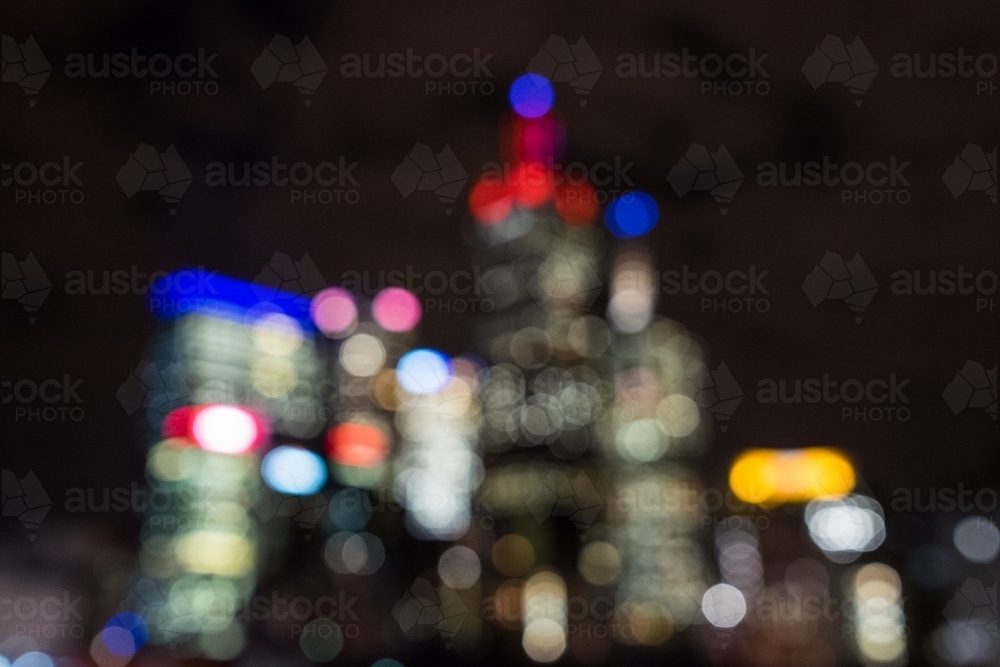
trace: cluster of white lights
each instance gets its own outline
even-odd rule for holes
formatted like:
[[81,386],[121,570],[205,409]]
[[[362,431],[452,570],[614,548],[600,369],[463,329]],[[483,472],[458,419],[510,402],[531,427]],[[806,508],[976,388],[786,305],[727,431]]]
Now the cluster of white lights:
[[860,553],[873,551],[881,545],[885,538],[885,526],[884,515],[880,505],[873,499],[859,495],[852,495],[842,498],[813,500],[806,506],[805,517],[810,536],[816,545],[834,562],[850,562],[856,559]]

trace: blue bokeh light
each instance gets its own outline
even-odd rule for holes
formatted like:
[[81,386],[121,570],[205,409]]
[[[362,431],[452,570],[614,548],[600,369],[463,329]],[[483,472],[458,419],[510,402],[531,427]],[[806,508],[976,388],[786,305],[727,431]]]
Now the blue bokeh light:
[[30,651],[23,654],[13,661],[12,667],[56,667],[53,659],[48,655],[39,651]]
[[519,115],[526,118],[537,118],[546,114],[552,107],[554,100],[554,92],[551,84],[546,77],[532,72],[519,77],[512,83],[509,93],[509,101],[515,112]]
[[308,450],[294,446],[279,446],[268,453],[264,458],[261,465],[261,473],[265,482],[271,489],[283,494],[301,496],[316,494],[326,483],[328,474],[326,464],[320,456]]
[[396,372],[398,382],[407,391],[413,394],[427,394],[439,392],[447,385],[453,374],[452,364],[447,356],[436,350],[424,348],[413,350],[403,355],[398,362]]
[[146,644],[148,637],[148,628],[142,616],[131,612],[121,612],[110,618],[105,625],[102,634],[102,640],[108,651],[117,656],[124,657],[131,657]]
[[659,219],[659,212],[658,207],[654,199],[646,193],[636,191],[627,194],[616,200],[606,209],[605,220],[609,231],[615,236],[623,239],[634,238],[646,234],[655,227]]
[[358,532],[365,528],[372,514],[371,500],[366,493],[356,488],[346,488],[335,494],[331,499],[329,505],[329,515],[334,524],[344,531]]

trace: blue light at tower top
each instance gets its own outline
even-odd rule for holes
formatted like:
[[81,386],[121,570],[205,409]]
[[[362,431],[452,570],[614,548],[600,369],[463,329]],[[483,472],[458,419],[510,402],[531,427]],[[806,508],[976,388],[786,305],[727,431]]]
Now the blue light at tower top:
[[147,294],[147,300],[151,313],[162,319],[174,319],[191,314],[197,314],[251,324],[260,316],[270,312],[281,313],[295,320],[306,332],[315,332],[315,325],[310,316],[310,298],[291,293],[268,286],[228,277],[200,267],[178,270],[157,279],[151,284]]
[[509,101],[515,112],[519,115],[526,118],[537,118],[543,116],[552,108],[554,101],[554,92],[551,84],[546,77],[532,72],[519,77],[512,83],[509,93]]
[[637,191],[633,191],[619,198],[610,204],[606,210],[605,221],[610,232],[615,236],[622,239],[634,238],[650,232],[656,225],[659,219],[659,211],[655,200],[648,194]]

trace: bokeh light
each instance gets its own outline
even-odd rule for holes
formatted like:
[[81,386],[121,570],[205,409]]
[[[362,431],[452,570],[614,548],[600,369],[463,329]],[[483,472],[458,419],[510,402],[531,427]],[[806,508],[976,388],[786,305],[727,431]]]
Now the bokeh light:
[[480,179],[472,189],[469,196],[469,210],[478,223],[485,225],[492,225],[502,222],[511,213],[515,199],[515,190],[506,183],[490,180]]
[[278,313],[269,313],[260,317],[254,325],[252,335],[255,346],[266,354],[282,356],[288,356],[292,354],[301,346],[303,339],[302,329],[299,323],[286,315]]
[[531,542],[524,536],[512,533],[504,536],[497,540],[492,549],[491,559],[495,568],[501,573],[509,577],[515,577],[524,575],[534,566],[536,557],[534,548]]
[[512,107],[517,114],[526,118],[538,118],[549,112],[554,102],[554,91],[551,84],[547,78],[539,74],[533,73],[527,73],[515,79],[510,88],[509,95],[509,100]]
[[420,348],[408,352],[398,360],[396,373],[398,382],[401,387],[411,394],[424,394],[437,393],[444,389],[453,376],[453,370],[452,365],[448,357],[439,351],[425,348]]
[[992,562],[1000,551],[1000,531],[994,523],[986,517],[978,516],[972,516],[964,519],[957,524],[953,533],[953,541],[957,550],[970,562],[983,564]]
[[225,454],[241,454],[247,452],[262,440],[262,431],[259,419],[252,413],[244,408],[231,405],[216,404],[202,407],[194,415],[191,425],[191,436],[204,450]]
[[310,495],[318,492],[327,481],[327,470],[325,462],[316,454],[303,448],[294,446],[279,446],[269,452],[264,458],[261,465],[261,474],[266,484],[277,492],[290,495]]
[[[816,545],[839,562],[852,560],[858,553],[872,551],[882,544],[885,538],[885,524],[881,507],[875,500],[858,495],[842,498],[812,500],[806,507],[805,517],[810,536]],[[837,553],[844,553],[846,558],[837,558]]]
[[597,200],[597,194],[592,186],[585,182],[580,184],[563,183],[556,189],[555,198],[555,206],[557,212],[564,222],[570,225],[586,225],[591,223],[596,219],[599,212],[599,204]]
[[595,585],[608,585],[617,579],[621,569],[621,557],[616,547],[608,542],[595,541],[589,543],[581,550],[578,561],[578,568],[585,581]]
[[713,626],[721,628],[732,628],[739,624],[746,614],[747,609],[746,600],[742,592],[732,585],[721,583],[709,588],[702,597],[701,608],[705,617]]
[[344,289],[331,287],[321,291],[314,296],[310,305],[311,318],[319,330],[329,337],[341,337],[350,332],[357,320],[358,313],[357,308],[353,295]]
[[326,438],[327,452],[332,461],[343,465],[368,468],[378,465],[385,459],[389,452],[390,444],[389,439],[384,430],[370,424],[354,423],[349,422],[337,425],[328,431]]
[[375,337],[368,334],[359,333],[351,336],[342,344],[340,351],[340,363],[350,374],[359,377],[370,377],[381,371],[386,359],[386,351],[381,341]]
[[659,219],[659,209],[654,199],[646,193],[635,191],[626,194],[612,202],[606,210],[605,217],[606,224],[610,232],[615,236],[622,239],[634,238],[650,232],[656,225]]
[[853,467],[844,455],[837,450],[821,447],[790,450],[762,449],[746,450],[734,463],[729,474],[729,483],[734,494],[744,502],[766,505],[776,505],[784,503],[806,502],[813,499],[838,497],[849,493],[855,487],[856,477]]
[[357,532],[362,530],[371,518],[372,510],[371,502],[366,492],[356,488],[346,488],[334,494],[329,503],[329,515],[332,522],[343,531]]
[[324,559],[329,567],[336,573],[341,574],[371,575],[378,571],[385,560],[385,550],[382,541],[376,536],[368,532],[356,533],[349,531],[342,531],[332,536],[326,543],[324,547]]
[[302,628],[299,640],[300,648],[307,658],[315,662],[326,662],[335,659],[343,648],[344,640],[341,628],[334,621],[324,618],[319,618],[311,621]]
[[108,651],[117,656],[126,657],[131,657],[144,646],[148,638],[148,628],[142,616],[131,612],[123,612],[115,615],[106,623],[102,632],[102,640]]
[[453,589],[466,589],[474,585],[479,579],[481,571],[480,559],[473,550],[467,547],[459,545],[450,548],[443,552],[438,561],[438,573],[444,583]]
[[395,333],[400,333],[412,330],[419,322],[422,316],[421,306],[419,301],[413,293],[405,289],[397,287],[390,287],[378,293],[375,297],[372,304],[372,314],[378,324],[387,331]]

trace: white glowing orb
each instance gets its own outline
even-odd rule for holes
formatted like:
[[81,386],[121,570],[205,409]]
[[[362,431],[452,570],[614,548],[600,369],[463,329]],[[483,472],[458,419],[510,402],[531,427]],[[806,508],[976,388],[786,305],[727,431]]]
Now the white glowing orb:
[[412,394],[428,394],[440,392],[448,383],[452,376],[452,367],[450,362],[444,354],[435,350],[427,349],[415,349],[402,356],[397,365],[396,373],[399,384],[408,392]]
[[706,591],[703,596],[701,606],[702,611],[706,619],[714,626],[722,628],[732,628],[741,622],[745,616],[747,608],[745,598],[740,590],[733,586],[726,584],[717,584]]
[[259,425],[251,413],[238,407],[229,405],[213,405],[200,410],[195,417],[192,426],[192,434],[199,445],[207,451],[226,454],[241,454],[253,447],[260,435]]

